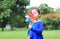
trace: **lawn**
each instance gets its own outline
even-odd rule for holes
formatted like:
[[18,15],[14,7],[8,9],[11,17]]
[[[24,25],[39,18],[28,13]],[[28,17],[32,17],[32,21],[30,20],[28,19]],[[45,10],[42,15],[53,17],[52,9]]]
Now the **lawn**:
[[[0,39],[27,39],[27,30],[25,29],[17,31],[0,31]],[[45,39],[60,39],[60,30],[51,30],[47,31],[49,30],[44,30],[43,34],[44,38]]]

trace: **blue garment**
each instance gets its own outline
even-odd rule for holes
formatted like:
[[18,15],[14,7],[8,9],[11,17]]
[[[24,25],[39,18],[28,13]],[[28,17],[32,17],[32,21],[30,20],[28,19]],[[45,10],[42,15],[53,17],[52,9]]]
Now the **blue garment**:
[[32,24],[32,28],[28,30],[28,34],[31,38],[29,39],[43,39],[42,33],[43,31],[43,25],[44,27],[43,22],[39,21],[37,22],[32,22],[31,26]]

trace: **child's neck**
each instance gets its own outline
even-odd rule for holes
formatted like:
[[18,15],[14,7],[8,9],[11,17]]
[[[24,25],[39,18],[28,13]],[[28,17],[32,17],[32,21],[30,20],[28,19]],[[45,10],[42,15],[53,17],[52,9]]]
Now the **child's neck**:
[[34,22],[41,21],[39,19],[35,19]]

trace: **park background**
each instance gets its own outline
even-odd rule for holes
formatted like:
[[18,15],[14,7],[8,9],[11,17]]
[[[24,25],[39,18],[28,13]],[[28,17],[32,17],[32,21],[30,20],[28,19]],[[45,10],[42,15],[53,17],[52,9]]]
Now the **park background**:
[[26,17],[25,19],[25,15],[29,12],[30,12],[33,7],[38,7],[40,9],[41,13],[40,21],[41,19],[44,23],[44,29],[43,33],[44,39],[60,39],[60,8],[59,4],[60,4],[59,0],[52,0],[54,1],[50,0],[0,0],[0,39],[27,39],[27,34],[28,26],[28,22],[25,21]]

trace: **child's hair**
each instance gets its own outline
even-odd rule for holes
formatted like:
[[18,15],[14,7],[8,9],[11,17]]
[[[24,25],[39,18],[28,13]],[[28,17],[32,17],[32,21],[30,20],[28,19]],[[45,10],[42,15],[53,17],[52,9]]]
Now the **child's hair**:
[[32,10],[35,9],[37,10],[38,14],[42,14],[40,13],[40,9],[36,7],[33,7]]

